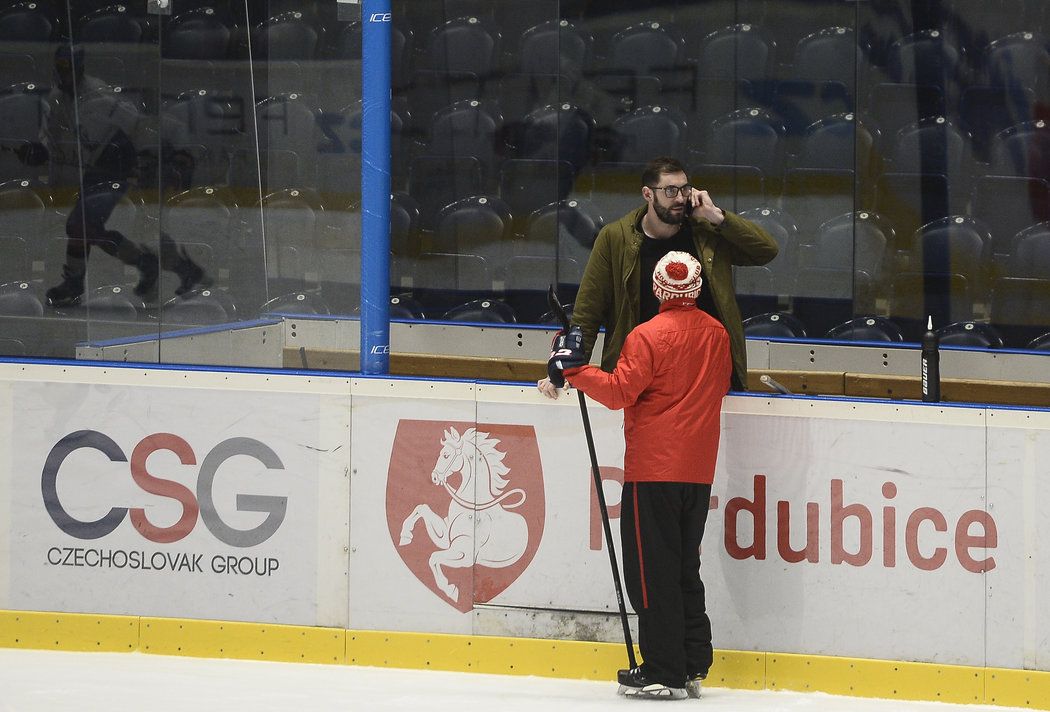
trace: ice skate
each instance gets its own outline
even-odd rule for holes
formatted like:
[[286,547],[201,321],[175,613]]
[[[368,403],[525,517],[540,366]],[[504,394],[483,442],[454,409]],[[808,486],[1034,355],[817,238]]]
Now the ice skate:
[[179,249],[179,261],[173,270],[180,277],[180,284],[175,290],[175,294],[181,296],[197,289],[206,289],[213,285],[213,281],[202,268],[187,255],[184,250]]
[[629,669],[622,669],[618,671],[618,677],[619,687],[617,693],[628,697],[671,700],[684,699],[688,696],[686,688],[680,687],[672,687],[649,679],[640,667]]
[[706,674],[700,674],[698,673],[689,677],[686,682],[685,689],[690,698],[698,699],[701,697],[702,681],[706,678]]
[[63,279],[61,283],[47,290],[46,297],[49,306],[54,308],[69,307],[78,305],[84,292],[84,270],[68,266],[63,266],[62,275]]

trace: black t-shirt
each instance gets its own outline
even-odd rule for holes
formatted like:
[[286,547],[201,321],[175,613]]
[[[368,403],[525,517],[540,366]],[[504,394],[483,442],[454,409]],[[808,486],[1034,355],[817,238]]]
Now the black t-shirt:
[[[653,293],[652,286],[652,275],[658,261],[670,251],[684,251],[700,260],[693,242],[691,225],[685,222],[679,231],[668,239],[656,239],[644,236],[640,252],[640,323],[647,321],[658,313],[660,304]],[[709,291],[706,287],[701,289],[697,304],[700,309],[721,320]]]

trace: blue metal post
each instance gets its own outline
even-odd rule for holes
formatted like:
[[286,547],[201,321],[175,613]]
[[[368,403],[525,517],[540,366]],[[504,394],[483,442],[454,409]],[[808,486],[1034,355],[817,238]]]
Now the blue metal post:
[[360,370],[367,374],[385,374],[389,372],[389,294],[390,266],[389,259],[390,187],[391,37],[391,0],[364,0],[362,7],[362,114],[361,213],[362,229]]

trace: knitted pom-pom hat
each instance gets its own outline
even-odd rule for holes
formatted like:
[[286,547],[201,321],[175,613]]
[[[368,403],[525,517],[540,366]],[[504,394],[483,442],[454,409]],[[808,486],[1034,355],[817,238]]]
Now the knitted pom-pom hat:
[[688,253],[680,251],[671,251],[661,258],[654,269],[653,278],[653,292],[657,299],[662,302],[672,299],[683,298],[695,298],[699,296],[702,284],[701,265],[697,259]]

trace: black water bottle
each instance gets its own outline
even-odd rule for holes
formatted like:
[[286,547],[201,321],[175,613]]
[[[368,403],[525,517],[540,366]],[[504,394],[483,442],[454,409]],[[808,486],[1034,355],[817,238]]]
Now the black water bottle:
[[939,349],[939,339],[932,326],[932,315],[928,319],[927,330],[922,338],[921,347],[921,369],[922,401],[927,402],[940,402]]

